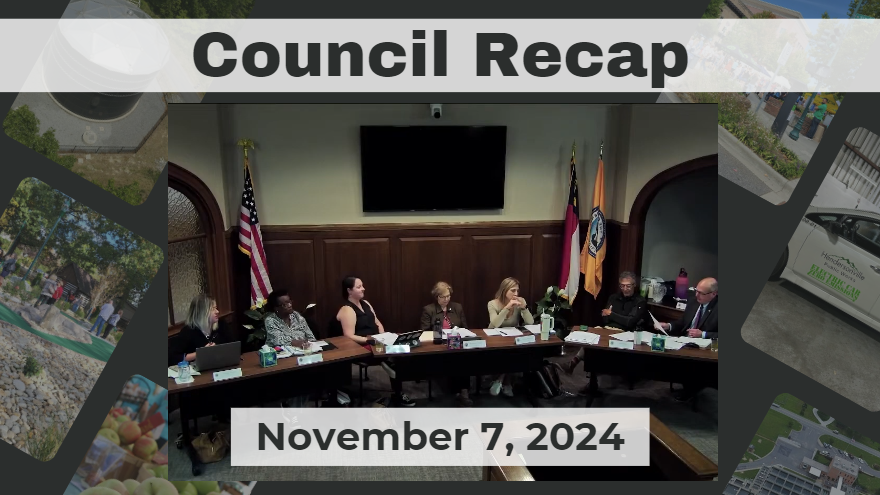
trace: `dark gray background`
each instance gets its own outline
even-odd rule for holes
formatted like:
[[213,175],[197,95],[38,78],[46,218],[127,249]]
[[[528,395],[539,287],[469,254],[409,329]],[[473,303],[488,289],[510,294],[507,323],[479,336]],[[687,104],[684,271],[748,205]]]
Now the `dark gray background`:
[[[776,207],[719,177],[720,232],[720,297],[724,298],[725,362],[719,379],[724,391],[719,413],[720,483],[661,483],[647,488],[644,483],[595,482],[572,489],[588,488],[623,494],[662,493],[691,494],[720,493],[777,393],[788,392],[872,437],[880,440],[880,425],[873,414],[743,342],[739,331],[776,261],[849,131],[859,126],[880,132],[874,122],[880,106],[880,94],[850,94],[822,141],[794,195],[786,205]],[[165,310],[167,303],[167,264],[163,264],[129,329],[128,336],[112,356],[55,459],[44,464],[0,441],[4,491],[55,495],[63,492],[125,380],[137,372],[162,384],[166,351]],[[251,17],[258,18],[699,18],[708,0],[680,0],[672,1],[632,0],[619,3],[581,0],[509,1],[381,2],[300,2],[288,0],[257,0]],[[160,246],[166,248],[167,173],[163,173],[146,203],[132,206],[65,169],[27,149],[0,133],[3,178],[0,182],[0,206],[5,207],[22,178],[35,176]],[[658,94],[347,94],[343,95],[289,94],[207,94],[205,103],[358,102],[401,102],[588,103],[593,102],[654,103]],[[42,0],[4,5],[3,18],[58,18],[69,0]],[[287,494],[295,489],[292,482],[259,482],[255,495]],[[530,485],[494,485],[507,493],[535,489]],[[0,100],[4,115],[17,95],[2,94]],[[591,41],[590,32],[583,31],[583,41]],[[468,490],[491,490],[491,485]],[[31,70],[28,66],[3,70]]]

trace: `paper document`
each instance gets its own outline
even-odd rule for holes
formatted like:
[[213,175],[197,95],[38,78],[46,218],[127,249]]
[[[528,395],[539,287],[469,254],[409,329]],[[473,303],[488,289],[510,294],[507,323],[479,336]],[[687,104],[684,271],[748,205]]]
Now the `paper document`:
[[503,334],[500,329],[485,329],[484,332],[487,336],[503,336]]
[[328,345],[328,343],[322,340],[320,341],[313,342],[313,346],[316,345],[320,347],[323,347]]
[[680,350],[684,345],[684,343],[676,340],[674,339],[668,338],[670,339],[665,339],[665,349],[668,350]]
[[503,336],[522,336],[523,334],[520,330],[510,327],[512,328],[499,328]]
[[687,343],[693,343],[697,345],[701,348],[707,348],[711,343],[710,339],[699,338],[681,337],[670,337],[670,339],[680,342],[684,344]]
[[[168,368],[168,377],[173,378],[178,378],[179,374],[179,369],[177,365],[175,365]],[[193,376],[197,376],[201,374],[191,366],[190,369],[190,374]]]
[[579,331],[575,331],[570,333],[564,340],[567,342],[593,345],[598,344],[601,337],[599,334],[595,334],[590,332]]
[[381,333],[370,336],[370,337],[379,342],[385,345],[393,345],[396,340],[398,336],[396,333],[384,332],[386,333]]
[[634,341],[634,337],[635,337],[633,332],[623,332],[616,334],[610,335],[610,337],[620,340],[625,341]]
[[[533,324],[531,325],[524,325],[524,328],[533,334],[538,335],[540,335],[541,331],[541,325],[539,324]],[[550,329],[549,333],[551,334],[555,334],[556,333],[554,329]]]
[[662,326],[649,310],[648,312],[650,316],[653,321],[654,328],[661,331],[663,334],[668,335],[668,333],[664,330]]
[[452,329],[443,329],[443,336],[444,338],[449,334],[455,331],[463,338],[470,337],[476,337],[476,334],[467,329],[456,327]]

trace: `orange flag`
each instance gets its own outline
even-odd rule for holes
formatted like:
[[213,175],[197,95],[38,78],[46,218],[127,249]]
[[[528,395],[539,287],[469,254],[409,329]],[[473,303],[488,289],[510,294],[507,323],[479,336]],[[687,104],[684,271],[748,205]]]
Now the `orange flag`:
[[600,157],[594,188],[589,233],[581,253],[580,268],[585,277],[584,289],[596,298],[601,288],[602,278],[602,265],[605,257],[606,249],[605,239],[606,235],[605,204],[604,171],[603,161]]

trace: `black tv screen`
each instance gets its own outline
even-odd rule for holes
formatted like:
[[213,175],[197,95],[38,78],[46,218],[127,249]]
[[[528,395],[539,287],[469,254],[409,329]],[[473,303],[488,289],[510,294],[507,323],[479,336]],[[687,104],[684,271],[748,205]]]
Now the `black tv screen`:
[[360,133],[363,212],[470,210],[495,210],[504,208],[504,191],[506,148],[506,126],[362,126]]

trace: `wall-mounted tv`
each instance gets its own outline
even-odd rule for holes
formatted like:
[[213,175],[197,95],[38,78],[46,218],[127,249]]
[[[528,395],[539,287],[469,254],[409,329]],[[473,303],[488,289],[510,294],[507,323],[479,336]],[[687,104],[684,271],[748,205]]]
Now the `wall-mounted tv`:
[[507,128],[503,126],[361,126],[360,134],[363,212],[483,210],[495,210],[504,208],[504,192]]

